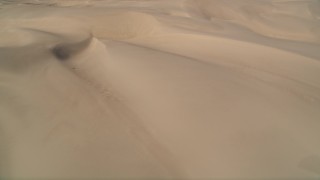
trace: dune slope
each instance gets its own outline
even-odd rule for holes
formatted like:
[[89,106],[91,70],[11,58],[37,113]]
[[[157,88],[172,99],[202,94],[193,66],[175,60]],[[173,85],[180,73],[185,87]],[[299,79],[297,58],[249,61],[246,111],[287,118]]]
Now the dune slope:
[[138,178],[184,178],[188,179],[205,178],[320,178],[320,39],[319,0],[236,0],[87,0],[49,0],[45,1],[31,0],[18,1],[4,0],[0,5],[0,178]]

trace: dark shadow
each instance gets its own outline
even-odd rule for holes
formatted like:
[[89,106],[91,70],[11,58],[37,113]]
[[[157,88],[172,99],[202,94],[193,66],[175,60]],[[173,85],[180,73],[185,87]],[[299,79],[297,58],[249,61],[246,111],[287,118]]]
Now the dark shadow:
[[92,36],[89,37],[79,42],[71,43],[65,43],[56,45],[52,50],[52,54],[59,60],[64,61],[69,59],[74,55],[79,53],[86,49],[90,44],[92,40]]

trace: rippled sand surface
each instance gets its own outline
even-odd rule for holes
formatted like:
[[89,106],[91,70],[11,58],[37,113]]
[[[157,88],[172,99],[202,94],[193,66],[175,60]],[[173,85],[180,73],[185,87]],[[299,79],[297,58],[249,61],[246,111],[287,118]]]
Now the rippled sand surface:
[[1,0],[0,5],[0,178],[44,178],[109,179],[126,178],[147,179],[156,178],[191,179],[208,178],[213,179],[320,178],[320,2],[316,0],[48,0]]

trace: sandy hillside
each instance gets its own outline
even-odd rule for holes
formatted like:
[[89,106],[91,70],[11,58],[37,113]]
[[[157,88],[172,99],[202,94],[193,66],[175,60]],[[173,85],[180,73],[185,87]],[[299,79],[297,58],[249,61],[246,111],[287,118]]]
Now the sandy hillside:
[[0,5],[0,178],[59,179],[64,178],[89,179],[98,178],[107,179],[124,178],[149,179],[154,178],[171,179],[227,178],[231,179],[294,178],[320,178],[320,2],[316,0],[48,0],[1,0]]

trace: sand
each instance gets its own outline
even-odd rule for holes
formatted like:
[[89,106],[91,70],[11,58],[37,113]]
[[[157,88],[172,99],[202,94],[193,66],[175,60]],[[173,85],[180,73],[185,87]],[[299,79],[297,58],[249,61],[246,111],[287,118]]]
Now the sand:
[[228,178],[232,179],[293,178],[320,178],[320,2],[316,0],[123,0],[5,0],[0,2],[0,178],[59,179],[63,178],[88,179],[98,178],[107,179],[125,178],[148,179],[155,178],[170,179]]

